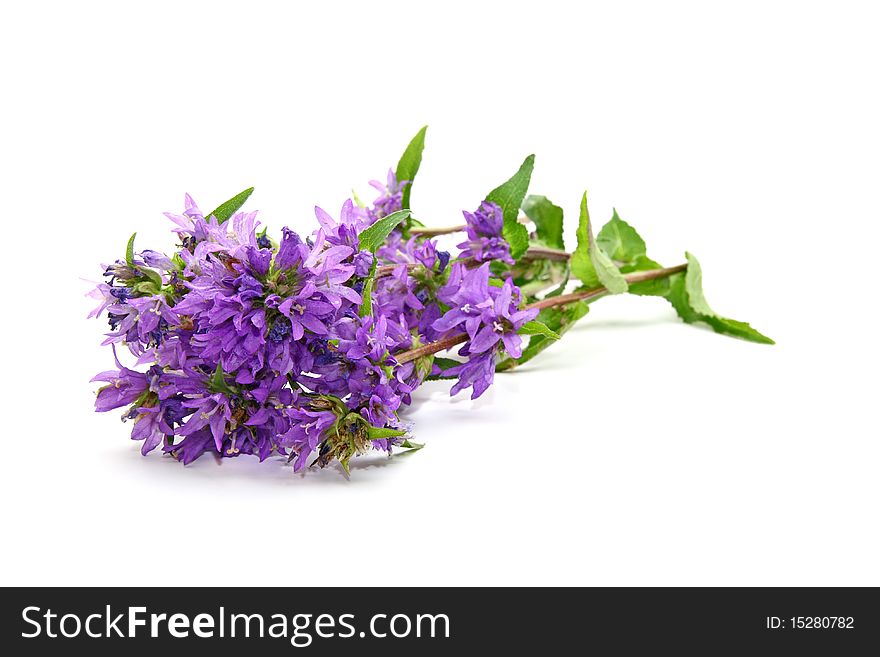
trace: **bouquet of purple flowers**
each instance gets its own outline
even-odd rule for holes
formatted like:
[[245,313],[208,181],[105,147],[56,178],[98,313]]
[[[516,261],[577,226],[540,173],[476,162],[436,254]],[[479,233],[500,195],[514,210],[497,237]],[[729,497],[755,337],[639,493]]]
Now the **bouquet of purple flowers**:
[[[103,343],[112,347],[117,368],[98,374],[97,412],[124,407],[123,421],[132,420],[132,439],[143,441],[143,455],[159,447],[186,465],[209,450],[221,457],[286,455],[297,471],[338,461],[347,473],[351,458],[371,450],[419,449],[400,414],[424,380],[451,379],[453,395],[468,389],[476,399],[492,384],[495,374],[527,362],[553,343],[588,312],[590,303],[606,295],[625,293],[665,297],[685,322],[702,322],[719,332],[762,343],[773,342],[747,324],[720,316],[705,301],[699,262],[688,253],[684,264],[666,268],[649,258],[642,237],[616,214],[594,235],[584,194],[580,205],[576,249],[568,254],[563,245],[563,211],[543,196],[526,196],[535,157],[529,156],[509,180],[490,192],[474,212],[463,212],[465,224],[439,229],[425,227],[410,210],[410,193],[422,159],[426,128],[414,137],[385,183],[371,182],[379,194],[370,207],[355,199],[344,202],[338,219],[316,207],[318,229],[304,238],[285,226],[277,240],[258,228],[257,213],[240,210],[254,189],[245,190],[206,215],[187,194],[182,214],[166,213],[180,242],[171,256],[152,250],[135,251],[133,234],[123,258],[104,268],[105,280],[90,294],[101,302],[89,317],[106,315],[111,330]],[[438,249],[437,236],[460,232],[465,235],[454,254]],[[132,368],[120,363],[115,345],[125,346],[136,359]]]

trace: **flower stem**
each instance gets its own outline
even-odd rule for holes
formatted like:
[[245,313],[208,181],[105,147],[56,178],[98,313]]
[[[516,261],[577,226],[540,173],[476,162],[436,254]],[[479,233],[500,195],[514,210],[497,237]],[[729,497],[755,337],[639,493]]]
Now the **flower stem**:
[[429,237],[450,234],[463,231],[466,229],[466,225],[459,225],[450,227],[440,228],[418,227],[418,226],[410,228],[410,233],[422,236]]
[[572,255],[564,251],[546,247],[529,247],[528,249],[522,257],[528,259],[544,259],[560,261],[568,261]]
[[420,263],[399,263],[401,264],[385,265],[381,265],[377,267],[375,277],[380,278],[386,276],[391,275],[397,267],[404,266],[408,272],[424,266]]
[[447,349],[464,342],[468,339],[467,333],[462,333],[438,340],[398,354],[395,357],[399,364],[403,364]]
[[[591,300],[603,296],[607,293],[607,289],[602,287],[543,299],[525,306],[529,309],[535,308],[540,309],[548,308],[567,304],[582,300]],[[664,278],[686,270],[688,264],[682,264],[673,267],[629,273],[624,275],[624,279],[629,284]]]
[[[396,362],[403,364],[450,348],[465,341],[469,338],[465,332],[441,339],[395,355]],[[580,301],[594,300],[607,294],[608,290],[604,286],[592,289],[543,299],[527,305],[525,309],[543,309],[560,306]],[[624,275],[625,280],[630,284],[665,278],[686,270],[688,264],[681,264],[673,267],[629,273]]]

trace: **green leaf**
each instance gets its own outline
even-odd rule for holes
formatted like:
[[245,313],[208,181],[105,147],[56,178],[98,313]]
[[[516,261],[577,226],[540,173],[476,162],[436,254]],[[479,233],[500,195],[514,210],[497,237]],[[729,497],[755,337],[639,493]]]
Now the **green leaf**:
[[362,231],[358,236],[360,248],[374,253],[384,242],[390,233],[403,221],[411,215],[411,211],[407,209],[402,209],[378,220],[373,224]]
[[426,445],[423,443],[418,443],[408,440],[406,440],[400,444],[400,447],[406,449],[408,453],[414,452],[421,449]]
[[444,371],[462,364],[462,362],[454,359],[442,357],[435,356],[434,360],[434,364]]
[[590,289],[603,286],[612,294],[619,294],[627,291],[628,287],[627,282],[612,260],[597,244],[593,236],[587,202],[587,193],[584,192],[580,206],[579,221],[577,231],[578,245],[571,258],[571,269],[574,276],[580,280],[584,288]]
[[218,223],[222,223],[226,221],[239,210],[254,191],[254,186],[243,191],[237,195],[218,206],[215,210],[206,216],[213,216],[217,219]]
[[[661,278],[652,280],[629,284],[628,293],[643,296],[664,296],[669,289],[669,282],[668,278]],[[623,274],[640,271],[646,271],[656,269],[661,269],[662,265],[645,256],[639,256],[631,263],[623,266],[619,269]]]
[[154,270],[146,267],[139,267],[138,270],[144,277],[147,280],[153,284],[159,289],[162,285],[162,279],[160,274]]
[[665,296],[682,319],[688,323],[704,322],[717,332],[764,344],[776,344],[773,340],[754,329],[747,323],[723,317],[713,311],[706,300],[702,287],[702,271],[698,261],[691,253],[686,253],[688,264],[686,272],[669,278],[669,288]]
[[367,431],[369,439],[374,440],[401,436],[406,435],[405,431],[398,430],[387,428],[383,428],[372,426],[368,426]]
[[411,141],[405,150],[398,163],[396,171],[396,176],[398,181],[405,180],[410,182],[402,191],[402,209],[410,209],[410,197],[412,186],[421,163],[425,140],[426,131],[428,126],[424,126],[415,136]]
[[619,217],[615,209],[611,220],[603,226],[596,237],[597,244],[610,258],[621,263],[631,263],[640,257],[646,256],[646,245],[644,241],[635,229]]
[[376,272],[378,261],[378,257],[374,256],[371,268],[362,290],[362,302],[359,311],[359,316],[364,317],[372,315],[372,294],[375,282]]
[[439,380],[452,379],[456,378],[456,375],[446,375],[445,372],[449,369],[461,365],[461,362],[453,359],[435,356],[433,362],[436,365],[440,368],[441,373],[427,376],[425,380]]
[[134,267],[134,243],[136,235],[136,232],[131,235],[131,236],[127,244],[126,251],[126,262],[129,267]]
[[538,242],[548,247],[564,250],[563,229],[563,211],[561,207],[555,205],[544,196],[529,195],[523,202],[522,208],[527,217],[535,223]]
[[519,258],[528,248],[528,232],[525,226],[518,222],[518,216],[520,207],[527,192],[534,165],[534,155],[529,155],[515,174],[507,181],[492,191],[487,195],[486,200],[497,204],[502,209],[504,218],[503,235],[510,246],[511,256],[515,259]]
[[[566,332],[589,311],[589,305],[583,301],[578,301],[563,306],[544,309],[540,312],[537,319],[561,337]],[[527,362],[539,354],[548,347],[557,341],[539,334],[531,337],[529,343],[523,350],[522,356],[518,359],[508,358],[500,362],[496,367],[496,371],[505,371]]]
[[518,334],[523,335],[538,335],[555,340],[559,340],[561,336],[557,333],[549,328],[547,325],[540,321],[531,320],[527,322],[519,329]]
[[[614,260],[622,274],[662,268],[662,265],[651,259],[646,254],[646,246],[644,240],[632,226],[621,219],[615,210],[611,219],[600,231],[596,238],[597,245]],[[630,284],[628,289],[628,293],[644,296],[663,296],[669,291],[669,283],[667,279],[657,279],[646,281]]]
[[691,253],[685,253],[688,263],[685,279],[685,287],[690,303],[691,308],[697,313],[708,316],[716,316],[706,300],[702,288],[702,272],[701,267],[697,259]]

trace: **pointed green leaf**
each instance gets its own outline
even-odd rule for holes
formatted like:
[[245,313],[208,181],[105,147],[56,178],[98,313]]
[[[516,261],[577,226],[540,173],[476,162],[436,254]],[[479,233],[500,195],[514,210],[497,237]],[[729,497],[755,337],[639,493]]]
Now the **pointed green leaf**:
[[410,197],[412,186],[421,163],[425,140],[426,131],[428,126],[424,126],[415,136],[409,144],[400,159],[397,166],[396,175],[398,181],[406,180],[410,183],[405,187],[402,193],[402,209],[410,209]]
[[372,293],[374,288],[378,258],[374,256],[371,268],[362,290],[362,302],[359,311],[359,316],[364,317],[372,315]]
[[417,451],[423,448],[426,445],[423,443],[417,443],[409,440],[405,440],[404,442],[400,444],[400,447],[406,449],[408,453]]
[[706,300],[702,287],[702,271],[698,261],[691,253],[686,253],[688,268],[684,274],[677,274],[669,278],[669,288],[665,296],[682,319],[688,323],[704,322],[717,332],[764,344],[776,344],[773,340],[754,329],[747,323],[723,317],[713,311]]
[[391,232],[403,221],[411,215],[411,211],[407,209],[397,211],[378,220],[373,224],[362,231],[358,236],[360,248],[374,253],[380,247]]
[[561,336],[557,333],[549,328],[547,325],[540,321],[533,320],[525,323],[519,330],[517,334],[524,335],[539,335],[554,340],[559,340]]
[[130,238],[127,244],[126,251],[126,262],[129,267],[134,267],[134,244],[136,233],[133,233]]
[[[612,258],[622,274],[662,268],[662,265],[653,260],[646,255],[646,246],[644,241],[637,231],[629,224],[621,219],[615,209],[612,218],[600,231],[596,238],[597,245]],[[630,284],[628,288],[628,293],[644,296],[663,296],[669,291],[669,281],[663,278]]]
[[515,259],[519,258],[528,248],[528,232],[525,226],[518,222],[519,210],[527,192],[534,165],[534,155],[529,155],[515,174],[507,181],[488,194],[486,200],[495,203],[501,207],[504,219],[503,234],[510,246],[511,256]]
[[603,286],[612,294],[619,294],[627,291],[628,287],[627,282],[612,260],[597,244],[593,236],[587,202],[587,194],[585,191],[581,201],[577,233],[578,245],[571,258],[571,269],[574,276],[580,280],[584,288],[590,289]]
[[398,430],[387,428],[383,428],[372,426],[368,426],[367,431],[369,439],[374,440],[401,436],[406,435],[405,431]]
[[446,374],[446,370],[461,365],[461,362],[453,359],[435,356],[433,360],[433,364],[438,366],[441,371],[440,373],[427,376],[425,380],[443,380],[456,378],[457,375],[450,375]]
[[644,241],[635,229],[619,217],[615,209],[611,220],[603,226],[596,237],[596,241],[600,248],[611,258],[620,263],[631,263],[641,256],[646,256],[646,245]]
[[702,272],[701,267],[697,259],[691,254],[686,252],[686,256],[688,263],[685,278],[685,287],[690,303],[691,308],[699,314],[710,316],[716,316],[706,300],[702,288]]
[[217,220],[219,224],[226,221],[239,210],[254,191],[254,186],[243,191],[220,205],[206,217],[214,216]]
[[529,195],[523,202],[522,209],[528,218],[535,223],[537,239],[543,246],[564,250],[563,229],[563,211],[561,207],[557,206],[544,196]]

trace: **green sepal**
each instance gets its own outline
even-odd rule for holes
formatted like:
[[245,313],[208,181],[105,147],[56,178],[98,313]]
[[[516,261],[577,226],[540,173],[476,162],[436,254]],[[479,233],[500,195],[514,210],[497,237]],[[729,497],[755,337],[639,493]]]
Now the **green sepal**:
[[163,282],[160,274],[154,270],[146,267],[139,267],[138,272],[142,274],[148,281],[152,283],[158,288],[162,286]]
[[143,280],[136,283],[131,287],[133,291],[145,296],[152,296],[158,294],[161,288],[151,281],[145,281]]
[[214,373],[209,381],[208,389],[212,392],[217,393],[219,392],[231,397],[236,395],[237,391],[228,384],[226,380],[226,376],[222,368],[222,364],[218,362]]

